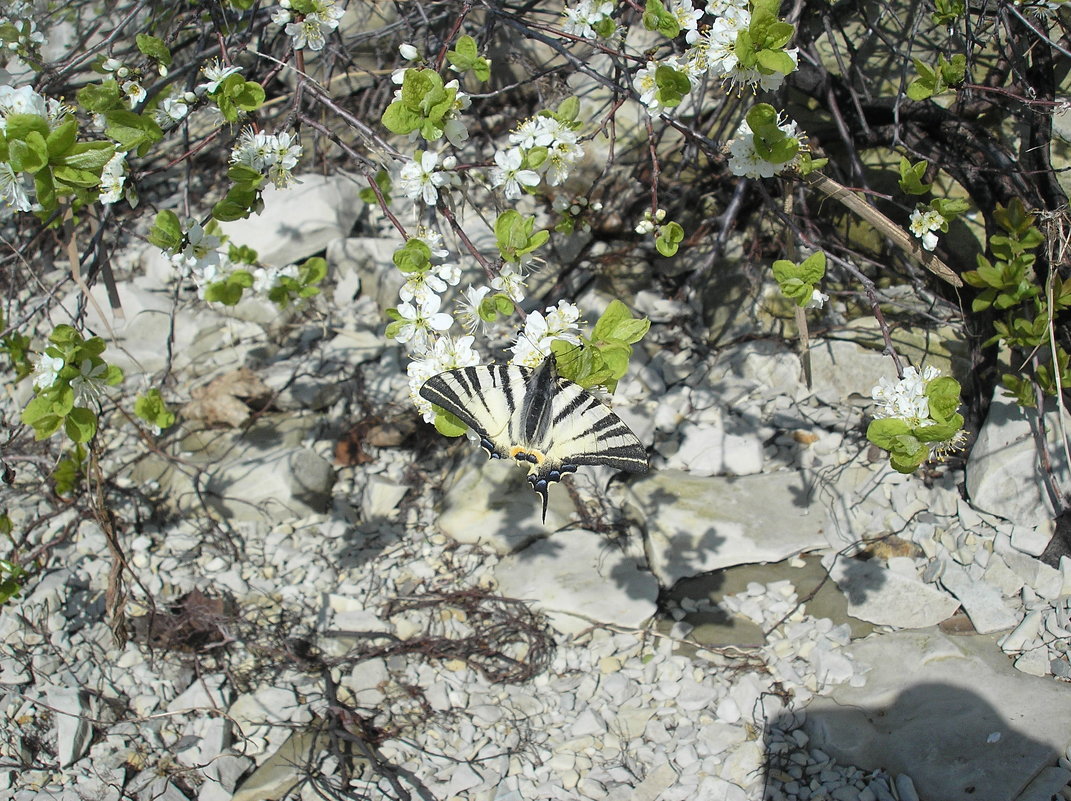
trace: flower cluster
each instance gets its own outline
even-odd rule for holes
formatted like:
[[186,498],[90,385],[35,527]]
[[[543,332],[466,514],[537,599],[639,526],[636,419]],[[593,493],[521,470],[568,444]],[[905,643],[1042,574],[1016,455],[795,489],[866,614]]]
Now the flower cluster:
[[938,241],[938,235],[934,232],[947,230],[947,220],[935,209],[916,208],[910,216],[909,229],[921,242],[923,248],[931,252],[936,248]]
[[126,66],[116,58],[107,58],[102,62],[101,67],[105,73],[111,73],[119,84],[127,103],[132,109],[139,105],[147,97],[147,92],[142,83],[140,75],[137,71]]
[[579,309],[575,305],[564,300],[560,300],[557,306],[546,307],[545,314],[535,310],[527,316],[524,329],[519,335],[512,348],[513,354],[511,361],[515,364],[536,368],[551,352],[551,343],[557,339],[576,345],[581,345],[578,323],[580,315]]
[[334,0],[280,0],[280,7],[274,10],[271,20],[276,24],[284,27],[285,32],[293,41],[293,45],[296,50],[307,49],[319,51],[326,45],[326,35],[335,30],[344,14],[344,9],[339,7]]
[[458,181],[456,175],[450,171],[456,164],[456,159],[449,156],[443,159],[441,165],[439,154],[429,151],[417,151],[414,158],[403,165],[395,186],[401,194],[411,199],[419,199],[429,206],[434,206],[438,200],[438,191],[440,187],[457,185]]
[[886,377],[882,377],[872,391],[872,399],[882,405],[873,413],[875,419],[897,418],[906,420],[914,426],[929,418],[929,401],[925,393],[927,384],[940,376],[940,371],[931,366],[924,367],[921,373],[913,366],[909,366],[904,369],[902,378],[895,382]]
[[[441,120],[443,135],[452,146],[459,147],[468,139],[468,132],[462,115],[471,105],[471,99],[468,94],[460,90],[460,83],[456,78],[442,85],[443,92],[453,92],[453,99],[449,107],[444,112]],[[403,67],[394,71],[391,76],[392,83],[400,87],[404,84],[406,73],[415,68]],[[394,90],[393,101],[399,101],[402,97],[402,88]],[[409,135],[410,141],[415,141],[420,135],[419,130],[413,130]],[[403,44],[399,49],[407,48],[405,52],[412,46]],[[414,59],[417,54],[414,47],[413,51]]]
[[580,0],[575,6],[567,7],[563,10],[562,29],[565,33],[582,38],[594,39],[601,35],[599,31],[609,31],[609,35],[602,38],[610,38],[617,30],[616,26],[612,21],[612,15],[615,5],[611,0]]
[[38,28],[36,18],[40,16],[35,11],[33,3],[26,0],[8,0],[0,12],[0,64],[6,64],[10,55],[26,56],[36,53],[46,41],[44,34]]
[[[730,156],[728,166],[734,175],[751,178],[769,178],[786,169],[795,166],[800,160],[800,147],[793,148],[791,157],[784,161],[775,161],[761,155],[756,145],[756,136],[746,119],[738,128],[733,138],[729,143]],[[794,140],[799,144],[800,137],[797,125],[794,121],[777,122],[777,127],[784,136],[786,141],[790,139]]]
[[[29,86],[15,88],[9,85],[0,85],[0,132],[6,131],[8,116],[19,114],[30,114],[44,118],[50,130],[55,128],[66,118],[67,110],[58,100],[45,97],[37,93]],[[36,196],[32,176],[16,172],[8,161],[2,161],[0,165],[0,198],[5,202],[5,208],[25,212],[33,210],[37,207],[35,201]]]
[[[693,84],[705,78],[753,88],[763,91],[774,91],[782,85],[786,74],[776,70],[764,71],[755,66],[744,66],[738,56],[737,49],[740,33],[748,33],[752,20],[749,0],[714,0],[701,10],[694,9],[692,0],[671,0],[665,5],[682,31],[689,47],[680,55],[649,62],[633,76],[633,85],[650,114],[654,114],[664,106],[657,80],[657,71],[660,66],[667,66],[689,79]],[[798,64],[798,48],[783,50],[793,65]],[[710,18],[709,24],[700,25],[704,17]]]
[[[123,152],[116,152],[104,166],[101,177],[99,201],[104,204],[114,204],[124,197],[124,188],[128,167],[125,159],[127,154]],[[126,194],[132,206],[136,205],[137,197],[132,188],[128,188]]]
[[[95,361],[84,357],[76,366],[77,372],[69,380],[69,384],[74,393],[75,406],[88,407],[92,404],[99,403],[103,396],[106,385],[105,380],[108,370],[107,364],[99,359]],[[54,386],[60,378],[60,373],[67,364],[57,348],[49,347],[45,352],[32,355],[31,360],[34,366],[33,385],[37,390],[47,390]]]
[[575,126],[550,115],[536,115],[522,121],[508,137],[514,147],[495,154],[496,167],[491,170],[491,182],[494,187],[503,186],[507,197],[515,198],[520,196],[521,186],[535,186],[541,174],[551,186],[560,185],[567,179],[573,166],[582,158],[584,152]]
[[297,164],[302,154],[302,146],[294,143],[294,137],[289,133],[267,134],[248,128],[242,132],[231,154],[230,163],[248,166],[266,175],[277,188],[285,188],[293,182],[292,170]]

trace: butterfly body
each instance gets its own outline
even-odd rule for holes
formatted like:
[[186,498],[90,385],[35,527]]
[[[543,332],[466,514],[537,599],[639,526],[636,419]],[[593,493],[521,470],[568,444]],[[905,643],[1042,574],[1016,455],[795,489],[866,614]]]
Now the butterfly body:
[[541,497],[545,520],[549,485],[585,464],[599,464],[630,472],[645,473],[648,469],[646,453],[641,443],[625,423],[590,392],[557,374],[555,362],[551,355],[535,370],[515,365],[477,365],[444,372],[432,377],[419,390],[421,397],[453,414],[476,433],[489,457],[512,460],[528,468],[528,481]]

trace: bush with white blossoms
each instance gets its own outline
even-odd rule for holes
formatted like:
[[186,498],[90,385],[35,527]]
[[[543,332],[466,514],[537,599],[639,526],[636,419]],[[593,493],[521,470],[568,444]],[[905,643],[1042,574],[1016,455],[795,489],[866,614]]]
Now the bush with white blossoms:
[[872,397],[879,405],[873,414],[874,419],[868,426],[867,439],[889,453],[891,466],[900,472],[911,473],[934,454],[938,459],[960,446],[964,440],[963,417],[957,411],[960,404],[960,385],[955,379],[941,375],[939,370],[931,366],[924,367],[921,372],[912,366],[906,366],[897,382],[883,377],[873,390]]

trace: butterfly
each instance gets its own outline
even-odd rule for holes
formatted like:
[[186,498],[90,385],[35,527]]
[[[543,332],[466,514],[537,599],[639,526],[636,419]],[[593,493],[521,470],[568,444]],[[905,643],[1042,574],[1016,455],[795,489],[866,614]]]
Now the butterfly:
[[552,354],[535,370],[523,366],[499,364],[477,365],[443,372],[427,380],[419,390],[420,397],[453,414],[479,436],[481,446],[491,458],[509,459],[529,468],[528,481],[542,499],[542,518],[545,523],[549,486],[582,465],[603,465],[628,472],[647,473],[649,464],[644,446],[626,424],[594,395],[577,384],[558,375],[555,358]]

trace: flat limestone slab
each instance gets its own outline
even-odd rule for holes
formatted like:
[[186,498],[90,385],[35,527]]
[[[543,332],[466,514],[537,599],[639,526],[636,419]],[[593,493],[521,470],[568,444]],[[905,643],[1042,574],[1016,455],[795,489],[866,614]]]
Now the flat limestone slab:
[[763,562],[777,562],[795,554],[829,545],[824,533],[827,517],[826,510],[813,496],[810,476],[798,471],[785,471],[755,475],[697,477],[681,471],[663,469],[631,483],[631,488],[642,510],[648,529],[648,552],[651,568],[663,586],[672,586],[678,579],[736,565]]
[[816,698],[807,708],[806,729],[811,736],[811,747],[818,747],[843,764],[853,764],[866,770],[885,769],[894,774],[905,773],[912,778],[921,801],[1009,801],[1016,798],[1044,769],[1054,764],[1071,741],[1071,685],[1048,678],[1030,677],[1016,670],[990,635],[947,636],[935,628],[875,635],[854,643],[848,650],[859,664],[871,667],[864,687],[836,686],[827,697]]

